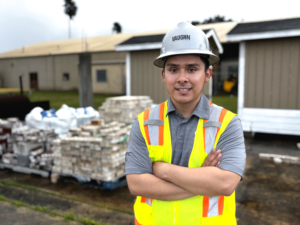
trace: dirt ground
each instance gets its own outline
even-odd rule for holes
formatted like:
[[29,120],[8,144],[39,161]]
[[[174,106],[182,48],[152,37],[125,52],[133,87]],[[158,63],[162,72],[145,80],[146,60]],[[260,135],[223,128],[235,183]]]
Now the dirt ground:
[[[288,139],[277,136],[270,137],[261,135],[254,139],[250,138],[246,138],[247,156],[247,162],[243,180],[240,183],[236,191],[236,195],[237,209],[236,214],[239,225],[246,225],[250,224],[275,225],[300,224],[300,165],[288,165],[284,164],[278,165],[268,162],[259,161],[258,153],[267,153],[284,154],[296,156],[300,156],[300,150],[296,150],[296,142],[295,138]],[[129,192],[127,186],[112,191],[96,189],[67,180],[62,181],[57,184],[51,184],[50,180],[39,176],[16,173],[9,170],[0,170],[0,195],[4,196],[10,199],[19,200],[21,199],[28,204],[36,204],[63,212],[73,212],[77,214],[87,215],[92,218],[98,221],[102,221],[108,224],[133,224],[133,205],[135,198]],[[35,191],[26,190],[22,187],[16,187],[8,182],[12,182],[36,188]],[[120,223],[116,221],[124,221],[124,223]]]

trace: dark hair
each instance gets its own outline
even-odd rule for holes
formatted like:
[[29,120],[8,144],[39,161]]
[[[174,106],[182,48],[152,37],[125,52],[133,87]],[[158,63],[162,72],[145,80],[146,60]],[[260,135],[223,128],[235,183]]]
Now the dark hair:
[[[199,55],[200,58],[203,63],[204,63],[205,67],[205,73],[209,67],[209,59],[208,61],[209,56],[205,55]],[[163,70],[165,70],[165,65],[166,61],[172,56],[161,59],[164,61]]]

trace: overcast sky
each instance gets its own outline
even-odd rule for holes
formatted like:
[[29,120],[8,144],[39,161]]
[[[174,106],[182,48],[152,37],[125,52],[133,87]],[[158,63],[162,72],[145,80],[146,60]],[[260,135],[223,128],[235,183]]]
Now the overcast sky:
[[[168,29],[174,27],[178,22],[185,21],[202,21],[207,18],[218,14],[238,22],[243,21],[249,21],[264,20],[280,18],[300,17],[299,0],[272,1],[266,0],[254,0],[250,1],[234,0],[159,0],[144,1],[140,0],[74,0],[78,7],[77,14],[71,23],[72,29],[72,38],[77,38],[111,34],[113,23],[118,21],[121,25],[124,33]],[[4,52],[39,42],[64,39],[68,39],[68,18],[64,13],[63,0],[0,0],[0,53]]]

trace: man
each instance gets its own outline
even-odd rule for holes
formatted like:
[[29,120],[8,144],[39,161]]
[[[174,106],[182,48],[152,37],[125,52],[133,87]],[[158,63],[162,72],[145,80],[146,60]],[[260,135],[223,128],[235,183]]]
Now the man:
[[139,115],[132,128],[127,150],[125,167],[129,189],[132,194],[138,196],[134,205],[135,217],[135,224],[165,224],[190,224],[236,224],[235,213],[235,195],[234,191],[242,177],[245,165],[245,148],[242,128],[239,119],[232,113],[220,107],[210,103],[201,92],[204,83],[208,82],[212,74],[211,65],[218,62],[219,58],[210,51],[208,39],[202,31],[188,23],[182,22],[166,34],[164,38],[160,56],[154,61],[155,65],[162,68],[162,79],[165,84],[170,97],[168,101],[145,111]]

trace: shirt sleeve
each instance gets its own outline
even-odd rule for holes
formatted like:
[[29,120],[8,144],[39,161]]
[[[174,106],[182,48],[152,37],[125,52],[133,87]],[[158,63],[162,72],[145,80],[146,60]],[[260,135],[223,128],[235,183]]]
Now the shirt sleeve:
[[145,173],[152,174],[152,165],[148,150],[144,139],[140,130],[138,119],[137,118],[134,122],[130,132],[130,135],[127,150],[125,156],[125,174],[143,174]]
[[239,117],[235,116],[228,125],[227,127],[220,137],[216,149],[221,149],[222,157],[220,161],[221,162],[219,168],[225,170],[233,172],[243,177],[246,161],[246,153],[245,148],[243,131],[241,123]]

